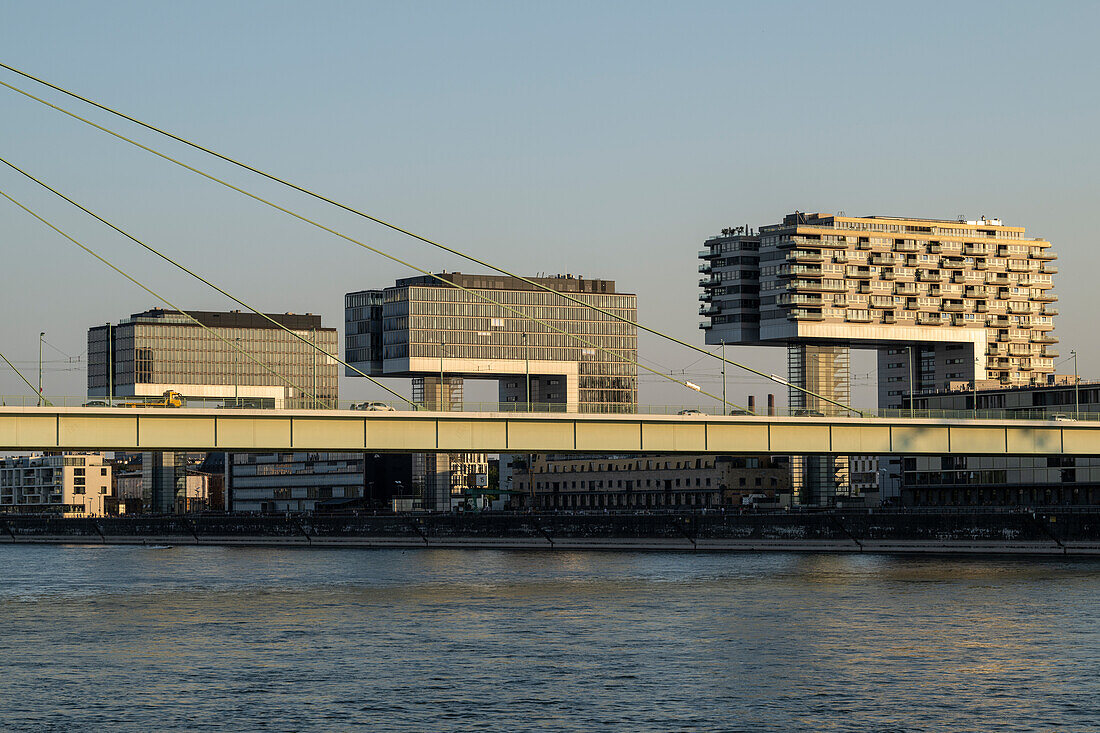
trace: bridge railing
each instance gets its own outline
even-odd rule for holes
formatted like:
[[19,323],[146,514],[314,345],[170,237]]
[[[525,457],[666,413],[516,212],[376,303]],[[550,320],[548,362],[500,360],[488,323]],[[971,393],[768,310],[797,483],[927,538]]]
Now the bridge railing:
[[[755,412],[755,416],[769,416],[807,418],[836,417],[944,419],[1086,421],[1100,421],[1100,411],[1075,411],[1072,405],[1061,405],[1048,408],[1003,410],[864,409],[850,412],[835,407],[819,411],[802,409],[790,410],[784,407]],[[450,405],[443,404],[444,412],[559,414],[578,412],[585,414],[630,415],[679,415],[688,418],[723,414],[714,404],[667,404],[626,406],[614,404],[583,404],[578,411],[560,403],[494,402],[466,402],[453,411]],[[139,409],[159,406],[156,398],[64,396],[49,395],[48,399],[40,401],[33,395],[0,396],[0,406],[19,407],[41,406]],[[397,401],[338,400],[322,403],[306,399],[292,401],[287,407],[294,409],[343,410],[377,412],[425,410],[434,412],[440,408],[438,402],[415,406]],[[272,401],[225,398],[187,398],[181,409],[274,409]],[[726,414],[733,416],[752,416],[752,413],[735,410]]]

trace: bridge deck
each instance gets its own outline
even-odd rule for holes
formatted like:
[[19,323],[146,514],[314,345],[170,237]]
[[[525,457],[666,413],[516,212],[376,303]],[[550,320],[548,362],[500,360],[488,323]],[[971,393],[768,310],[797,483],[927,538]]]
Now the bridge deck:
[[959,455],[1100,455],[1100,422],[1061,421],[815,417],[606,415],[566,414],[402,412],[364,412],[321,410],[244,410],[141,408],[0,407],[0,450],[194,450],[267,451],[322,450],[417,452],[423,451],[632,453],[657,452],[744,454],[749,453]]

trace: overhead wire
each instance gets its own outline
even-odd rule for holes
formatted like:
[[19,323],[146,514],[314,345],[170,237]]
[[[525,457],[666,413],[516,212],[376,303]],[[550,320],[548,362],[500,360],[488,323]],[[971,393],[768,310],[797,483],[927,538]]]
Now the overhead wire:
[[40,390],[26,378],[26,377],[7,357],[0,353],[0,357],[22,380],[36,395],[36,396],[44,401],[47,406],[53,406],[50,402]]
[[[597,350],[656,374],[662,374],[618,352],[599,345],[486,295],[458,284],[439,275],[356,239],[250,192],[246,190],[89,120],[79,115],[1,81],[0,86],[4,86],[97,129],[232,190],[374,253],[484,301],[495,305],[519,317],[539,324],[553,331],[564,335],[586,346]],[[686,381],[665,375],[668,380],[717,400],[731,407],[741,410],[745,409],[733,403],[724,402],[717,396],[704,392]],[[19,169],[7,162],[10,167]],[[101,217],[95,217],[106,223]]]
[[159,250],[140,240],[101,216],[2,157],[0,162],[24,176],[143,248],[263,318],[278,328],[349,369],[371,381],[374,385],[418,409],[417,404],[340,358],[323,350],[312,341],[284,325],[275,319],[236,297]]
[[317,395],[303,388],[257,359],[250,353],[219,334],[186,311],[174,304],[168,299],[147,286],[37,213],[0,189],[0,195],[21,209],[113,270],[195,323],[208,333],[293,388],[316,401],[321,401]]
[[[574,303],[697,352],[804,393],[857,414],[857,409],[800,386],[740,363],[715,354],[685,341],[575,297],[568,293],[557,290],[421,235],[315,192],[155,126],[11,66],[0,62],[0,67],[66,95],[133,123],[260,176],[434,247],[507,276],[516,278],[536,288],[559,296]],[[1,85],[72,116],[110,134],[198,173],[200,172],[153,150],[89,121],[18,88],[1,81]]]

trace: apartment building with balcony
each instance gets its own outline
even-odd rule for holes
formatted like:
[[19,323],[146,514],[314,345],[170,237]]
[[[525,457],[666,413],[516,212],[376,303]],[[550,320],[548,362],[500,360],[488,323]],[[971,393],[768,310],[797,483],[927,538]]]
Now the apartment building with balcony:
[[[776,224],[723,230],[700,251],[703,323],[707,344],[786,345],[790,382],[846,405],[850,401],[849,348],[875,349],[878,353],[879,407],[898,408],[910,390],[945,388],[951,380],[994,380],[1009,387],[1040,383],[1054,371],[1054,324],[1056,295],[1052,292],[1056,258],[1047,240],[1027,237],[1024,227],[1006,226],[1000,219],[952,220],[794,212]],[[846,467],[826,460],[806,469],[814,502],[844,489]],[[792,388],[790,408],[829,414],[839,408]]]
[[0,458],[0,513],[17,514],[55,514],[67,517],[88,517],[105,516],[112,493],[111,466],[105,463],[103,453],[59,453],[50,454]]

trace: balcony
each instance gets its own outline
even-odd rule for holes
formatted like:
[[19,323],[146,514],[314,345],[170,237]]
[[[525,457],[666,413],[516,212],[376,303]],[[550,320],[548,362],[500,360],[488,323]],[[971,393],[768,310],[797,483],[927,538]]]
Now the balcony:
[[869,268],[854,267],[850,266],[846,268],[845,277],[853,279],[872,279],[872,274]]
[[1031,259],[1049,261],[1057,259],[1057,255],[1048,249],[1044,248],[1033,248],[1030,252]]
[[943,269],[949,269],[962,270],[966,268],[965,260],[950,258],[942,258],[939,266]]
[[787,316],[789,320],[804,320],[819,321],[824,320],[823,314],[819,311],[814,311],[796,308],[790,311]]
[[1011,282],[1006,275],[1002,273],[989,273],[986,278],[986,283],[993,285],[1007,285]]
[[870,260],[872,265],[886,265],[891,266],[898,263],[899,259],[894,253],[873,253]]
[[939,282],[943,280],[943,274],[936,270],[920,270],[918,273],[918,279],[923,282]]
[[705,291],[707,292],[700,293],[698,297],[698,301],[709,302],[713,299],[713,293],[709,291]]
[[786,254],[786,262],[802,262],[819,263],[824,261],[824,256],[820,251],[800,250],[792,250]]
[[1058,272],[1059,268],[1053,265],[1045,264],[1039,272],[1046,274],[1054,274]]
[[1021,260],[1011,259],[1013,260],[1008,260],[1006,269],[1011,272],[1029,272],[1032,268],[1027,260]]
[[704,305],[699,308],[698,315],[709,316],[715,315],[721,312],[721,308],[716,304],[711,304],[707,305]]
[[1054,302],[1058,300],[1058,296],[1050,291],[1044,290],[1036,294],[1032,295],[1032,300],[1042,302]]
[[895,294],[902,295],[910,295],[908,296],[916,295],[920,292],[919,288],[913,283],[895,283]]
[[777,303],[781,306],[804,306],[819,307],[825,304],[822,296],[814,294],[781,293],[778,297]]
[[699,281],[699,287],[703,288],[712,287],[718,285],[721,281],[716,277],[712,276],[711,278],[701,279]]
[[994,250],[992,246],[985,244],[964,244],[963,249],[963,254],[974,256],[991,256]]
[[705,263],[698,266],[698,273],[708,274],[712,272],[712,265],[709,263]]
[[940,325],[943,321],[943,314],[936,312],[918,312],[916,320],[917,325]]
[[[989,315],[987,318],[987,326],[998,328],[1007,328],[1010,324],[1009,320],[1006,316],[994,315]],[[1007,335],[1003,338],[999,335],[997,341],[1008,341]]]
[[1059,357],[1059,352],[1055,349],[1048,348],[1044,348],[1041,352],[1041,357],[1051,358],[1055,358]]
[[851,322],[869,323],[872,319],[869,311],[861,310],[857,311],[848,311],[845,315],[845,320]]
[[713,258],[719,256],[720,252],[717,250],[706,249],[698,251],[698,258],[703,259],[708,259]]
[[914,242],[895,241],[893,248],[893,252],[917,252],[919,249],[918,245]]
[[958,313],[962,313],[965,309],[964,303],[947,301],[943,303],[942,308],[943,312]]
[[1041,313],[1042,316],[1054,316],[1059,314],[1059,310],[1056,308],[1045,308]]
[[808,265],[791,265],[783,264],[778,269],[778,273],[780,277],[805,277],[820,278],[824,274],[822,268]]

